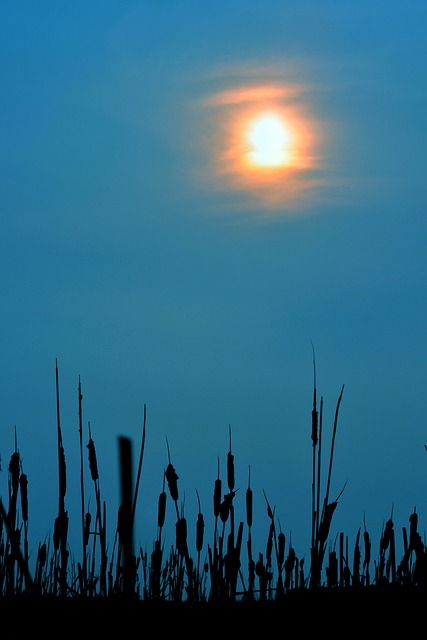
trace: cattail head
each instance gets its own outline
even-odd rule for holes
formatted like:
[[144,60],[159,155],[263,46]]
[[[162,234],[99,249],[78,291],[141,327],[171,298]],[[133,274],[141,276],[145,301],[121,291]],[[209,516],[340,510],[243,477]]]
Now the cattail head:
[[196,489],[198,504],[198,516],[196,526],[196,549],[199,553],[201,551],[203,546],[204,530],[204,520],[203,515],[201,512],[200,497]]
[[88,449],[89,460],[89,464],[92,480],[94,481],[98,480],[99,476],[98,469],[97,460],[94,442],[92,438],[90,437],[87,447]]
[[203,547],[204,531],[204,520],[203,515],[200,511],[198,514],[196,526],[196,549],[199,553],[201,551]]
[[218,477],[215,481],[214,490],[213,500],[214,512],[214,516],[218,518],[220,511],[221,500],[222,494],[222,483],[221,481]]
[[386,523],[385,527],[384,532],[380,540],[380,550],[383,552],[388,548],[392,538],[394,525],[392,520],[390,518]]
[[83,543],[86,547],[89,541],[90,530],[91,520],[91,515],[88,511],[85,515],[85,520],[83,532]]
[[233,499],[235,495],[235,492],[230,492],[224,496],[224,498],[220,506],[219,514],[222,521],[224,523],[227,521],[230,511],[232,504]]
[[273,542],[274,530],[274,525],[275,524],[271,523],[269,529],[269,533],[267,541],[266,550],[266,557],[267,565],[271,567],[272,555]]
[[65,454],[63,446],[61,445],[58,450],[59,478],[59,492],[60,498],[64,498],[66,494],[66,467]]
[[170,461],[166,469],[165,474],[169,489],[171,497],[175,502],[178,500],[178,488],[177,481],[179,477],[178,476],[172,464],[171,465]]
[[410,537],[409,544],[411,549],[414,549],[415,547],[416,538],[418,521],[418,515],[415,510],[414,511],[409,518],[410,524]]
[[364,567],[368,567],[370,563],[371,553],[371,543],[368,531],[365,530],[363,534],[364,542],[364,560],[363,565]]
[[337,501],[333,501],[333,502],[326,505],[320,524],[318,532],[318,537],[321,544],[325,543],[329,534],[329,530],[334,512],[337,506]]
[[66,543],[68,531],[68,516],[67,512],[61,512],[56,518],[54,524],[53,541],[55,552],[59,549],[61,543]]
[[312,425],[311,436],[313,447],[317,446],[318,440],[318,413],[317,409],[316,376],[316,367],[314,347],[312,343],[313,359],[314,385],[313,390],[313,397],[312,420]]
[[229,437],[230,443],[229,450],[227,456],[227,482],[229,490],[232,491],[234,490],[235,482],[234,459],[231,448],[231,425],[229,431]]
[[253,510],[253,493],[250,484],[250,466],[249,468],[249,478],[248,487],[246,491],[246,514],[247,524],[249,528],[252,526]]
[[278,562],[280,566],[282,566],[284,561],[285,549],[285,544],[286,542],[285,535],[282,531],[278,535]]
[[158,503],[158,527],[161,528],[163,527],[165,520],[167,495],[165,491],[162,491],[159,496]]
[[182,517],[177,520],[176,525],[176,548],[178,552],[181,556],[187,556],[188,552],[187,543],[187,522],[185,518],[186,517]]
[[235,485],[234,462],[234,455],[233,455],[230,450],[227,455],[227,481],[228,487],[230,491],[233,491]]
[[[160,579],[161,566],[162,560],[163,552],[160,541],[156,540],[154,543],[154,547],[151,556],[151,565],[150,569],[153,573],[153,577]],[[143,566],[146,566],[147,560],[146,555],[143,554]]]
[[253,494],[252,490],[249,486],[246,491],[246,516],[247,524],[249,528],[252,527],[253,513]]
[[263,556],[260,552],[258,560],[255,565],[255,572],[258,577],[262,577],[263,576],[265,572],[265,568],[263,558]]
[[360,547],[358,543],[358,541],[355,545],[353,556],[353,578],[354,584],[359,584],[360,568],[361,556]]
[[28,521],[28,495],[27,488],[28,482],[27,475],[22,473],[19,480],[21,495],[21,499],[22,519],[24,522]]
[[20,463],[20,458],[19,453],[16,451],[12,454],[9,465],[10,480],[13,494],[17,493],[19,485]]
[[313,447],[317,445],[318,441],[318,414],[317,409],[313,408],[312,413],[312,427],[311,436]]
[[286,561],[286,570],[289,571],[293,570],[296,560],[296,555],[295,551],[293,547],[290,547],[288,555]]
[[409,519],[410,523],[410,527],[416,530],[417,529],[418,519],[418,515],[415,509],[414,508],[414,512],[410,515]]

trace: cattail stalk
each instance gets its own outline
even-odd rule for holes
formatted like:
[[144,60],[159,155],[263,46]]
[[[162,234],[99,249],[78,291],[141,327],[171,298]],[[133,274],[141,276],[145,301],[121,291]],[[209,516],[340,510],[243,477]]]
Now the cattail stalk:
[[67,596],[67,577],[68,551],[67,546],[68,524],[68,514],[65,508],[65,498],[67,486],[65,454],[62,439],[60,415],[59,375],[58,370],[58,364],[56,359],[56,397],[57,419],[57,437],[58,459],[59,497],[58,515],[55,522],[54,529],[54,546],[57,551],[58,548],[60,553],[59,582],[59,588],[62,596]]
[[87,578],[87,541],[89,532],[86,533],[85,497],[84,482],[83,444],[83,428],[82,419],[83,421],[82,404],[83,397],[82,393],[81,380],[79,375],[78,382],[78,407],[79,429],[80,465],[80,484],[81,506],[82,545],[81,588],[81,594],[86,596]]
[[198,513],[196,525],[196,540],[197,562],[196,578],[197,592],[197,598],[201,595],[199,592],[200,566],[201,552],[203,548],[204,534],[204,530],[205,526],[204,519],[202,512],[201,513],[200,497],[196,489],[198,505]]
[[143,422],[142,439],[141,443],[139,461],[137,475],[136,484],[133,501],[132,508],[132,522],[134,523],[136,507],[137,500],[139,488],[142,465],[145,447],[146,431],[146,404],[144,404],[143,415]]

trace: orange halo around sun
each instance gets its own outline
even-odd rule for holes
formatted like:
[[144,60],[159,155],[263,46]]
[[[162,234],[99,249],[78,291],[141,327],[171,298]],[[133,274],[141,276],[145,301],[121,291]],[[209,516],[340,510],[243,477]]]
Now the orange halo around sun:
[[256,86],[240,86],[211,95],[205,103],[212,108],[215,117],[210,121],[213,125],[206,135],[207,147],[216,188],[223,186],[230,190],[244,193],[269,207],[277,208],[304,201],[318,184],[319,180],[316,174],[321,162],[320,146],[324,135],[323,129],[313,116],[306,100],[306,92],[303,86],[273,83]]

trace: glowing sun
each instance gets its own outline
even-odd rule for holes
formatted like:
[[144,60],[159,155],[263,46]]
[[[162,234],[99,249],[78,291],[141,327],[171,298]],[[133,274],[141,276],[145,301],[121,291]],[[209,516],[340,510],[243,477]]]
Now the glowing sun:
[[275,82],[260,85],[252,84],[242,84],[208,95],[201,104],[210,108],[205,115],[211,119],[201,121],[201,125],[207,125],[202,136],[209,161],[208,172],[214,189],[223,189],[241,193],[267,210],[290,208],[294,211],[308,202],[309,197],[313,197],[321,183],[317,173],[322,164],[322,147],[325,135],[324,127],[312,112],[306,97],[306,86]]
[[283,166],[289,163],[291,159],[292,135],[286,123],[280,116],[269,113],[263,113],[255,118],[250,124],[246,133],[246,137],[249,147],[247,155],[250,162],[255,165],[267,167],[278,167]]

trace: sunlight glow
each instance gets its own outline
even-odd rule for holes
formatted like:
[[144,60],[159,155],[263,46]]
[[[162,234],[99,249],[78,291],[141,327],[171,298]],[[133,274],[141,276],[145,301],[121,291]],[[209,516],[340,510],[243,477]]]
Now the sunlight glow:
[[251,149],[248,154],[249,160],[256,165],[265,166],[281,166],[289,163],[291,159],[291,150],[292,136],[284,121],[278,115],[267,113],[256,118],[249,130],[247,136]]
[[204,137],[210,164],[209,170],[213,181],[213,188],[218,191],[238,192],[250,202],[262,205],[263,209],[296,211],[301,207],[305,207],[311,198],[317,196],[323,183],[321,169],[323,164],[322,151],[325,129],[315,117],[310,107],[307,88],[297,84],[274,82],[262,84],[240,84],[212,94],[205,99],[204,106],[208,107],[209,125],[205,129]]

